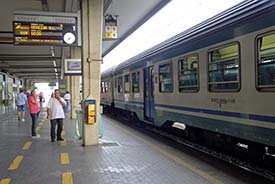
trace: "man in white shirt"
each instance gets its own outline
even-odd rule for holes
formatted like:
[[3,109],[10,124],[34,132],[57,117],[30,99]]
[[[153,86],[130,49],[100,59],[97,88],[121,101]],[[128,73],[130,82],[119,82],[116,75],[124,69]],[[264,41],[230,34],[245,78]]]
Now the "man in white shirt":
[[[49,101],[47,105],[47,118],[50,119],[51,125],[51,142],[54,142],[56,137],[57,137],[57,141],[61,141],[65,140],[61,137],[62,128],[63,130],[63,120],[65,117],[64,111],[63,109],[66,105],[66,103],[64,99],[60,96],[60,92],[59,89],[55,89],[54,95],[53,96]],[[57,123],[57,132],[55,135],[56,125]]]
[[64,96],[64,98],[66,102],[65,112],[68,113],[70,108],[70,95],[68,90]]

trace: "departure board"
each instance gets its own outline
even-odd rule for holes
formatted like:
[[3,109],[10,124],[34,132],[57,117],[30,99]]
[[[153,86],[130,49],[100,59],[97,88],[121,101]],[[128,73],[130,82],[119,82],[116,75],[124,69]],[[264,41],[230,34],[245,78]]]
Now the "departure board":
[[15,21],[13,22],[14,38],[14,44],[21,45],[56,45],[65,46],[76,45],[77,43],[77,35],[76,26],[75,24],[53,23],[42,23],[24,22]]

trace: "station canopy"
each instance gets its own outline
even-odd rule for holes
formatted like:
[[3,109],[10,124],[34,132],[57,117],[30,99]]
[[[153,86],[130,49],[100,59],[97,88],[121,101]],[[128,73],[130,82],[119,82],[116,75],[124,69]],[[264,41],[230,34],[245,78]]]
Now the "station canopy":
[[[62,59],[66,58],[70,58],[70,47],[61,45],[57,45],[51,46],[46,44],[42,46],[31,45],[14,44],[13,30],[14,12],[17,11],[35,11],[54,12],[77,13],[80,9],[80,0],[2,0],[0,8],[0,15],[1,19],[0,26],[0,71],[11,74],[22,79],[27,79],[36,82],[53,82],[63,77],[63,72]],[[117,16],[118,38],[116,39],[103,39],[102,55],[105,56],[145,22],[170,1],[171,0],[137,0],[133,1],[121,0],[104,0],[104,15],[112,15]],[[70,41],[71,37],[68,38]]]

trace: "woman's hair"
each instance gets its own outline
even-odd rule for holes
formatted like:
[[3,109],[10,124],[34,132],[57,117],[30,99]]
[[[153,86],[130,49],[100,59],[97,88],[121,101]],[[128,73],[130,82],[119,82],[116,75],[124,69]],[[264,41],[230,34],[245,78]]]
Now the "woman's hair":
[[31,95],[35,92],[34,88],[32,91],[31,89]]

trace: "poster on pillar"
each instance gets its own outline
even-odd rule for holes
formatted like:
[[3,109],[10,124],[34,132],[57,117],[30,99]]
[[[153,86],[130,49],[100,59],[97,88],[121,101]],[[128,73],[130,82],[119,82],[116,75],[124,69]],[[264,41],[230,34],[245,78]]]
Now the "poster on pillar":
[[64,74],[67,75],[81,75],[82,73],[81,59],[64,59]]

